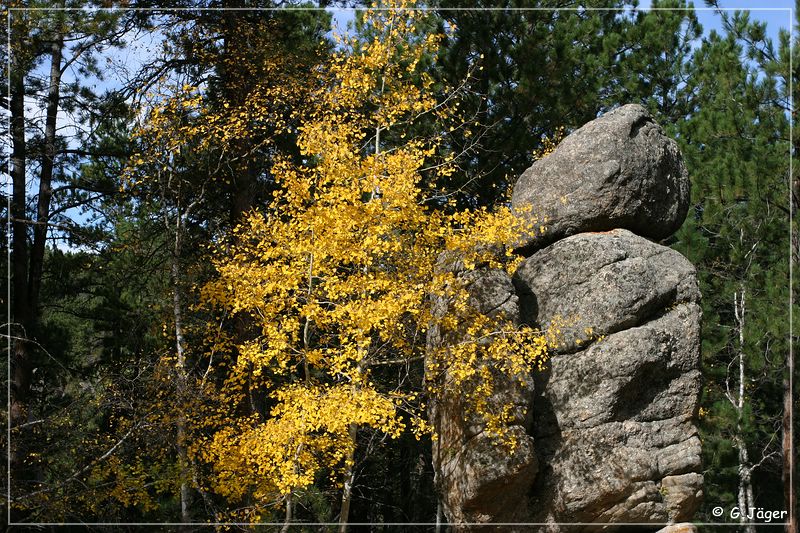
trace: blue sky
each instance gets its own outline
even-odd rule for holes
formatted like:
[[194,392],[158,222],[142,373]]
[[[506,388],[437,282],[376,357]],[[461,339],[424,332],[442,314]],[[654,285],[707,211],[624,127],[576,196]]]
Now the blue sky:
[[[777,37],[780,29],[790,29],[794,23],[794,17],[790,10],[795,7],[795,0],[764,0],[760,1],[754,0],[720,0],[720,7],[726,10],[748,10],[752,19],[766,22],[768,34],[777,45]],[[713,8],[707,8],[703,0],[696,0],[693,5],[706,35],[712,30],[721,31],[721,18]],[[334,23],[338,25],[340,30],[344,30],[348,22],[354,19],[354,10],[330,9],[334,16]],[[651,5],[651,0],[639,0],[639,10],[648,10]],[[469,6],[469,2],[465,2],[464,7]]]
[[[795,0],[764,0],[760,1],[748,0],[720,0],[720,7],[729,10],[740,9],[749,11],[752,19],[766,22],[768,34],[775,43],[780,28],[789,29],[793,23],[792,13],[788,10],[795,7]],[[706,8],[704,0],[699,0],[694,3],[698,18],[706,34],[713,29],[721,31],[721,18],[710,8]],[[640,9],[644,10],[650,7],[652,0],[640,0]]]

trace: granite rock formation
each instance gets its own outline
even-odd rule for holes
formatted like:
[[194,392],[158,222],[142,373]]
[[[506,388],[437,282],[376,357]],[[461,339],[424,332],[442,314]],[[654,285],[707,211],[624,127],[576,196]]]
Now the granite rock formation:
[[[511,280],[503,272],[480,270],[460,274],[467,277],[474,305],[484,313],[503,312],[517,321],[544,328],[555,324],[562,330],[546,371],[510,380],[496,399],[521,406],[509,427],[522,443],[513,453],[501,452],[482,431],[480,420],[465,419],[460,391],[447,391],[431,408],[432,422],[440,436],[434,447],[434,468],[446,516],[451,523],[539,523],[517,529],[528,531],[611,531],[620,523],[646,523],[640,531],[670,531],[692,518],[702,498],[700,442],[694,422],[699,399],[700,295],[694,267],[678,252],[647,239],[665,238],[678,229],[687,212],[689,184],[679,151],[640,105],[627,105],[589,123],[565,139],[552,154],[530,167],[516,184],[513,195],[514,208],[531,206],[534,214],[547,216],[546,235],[510,244],[527,256]],[[434,329],[429,334],[429,343],[442,343],[441,333]],[[474,527],[464,524],[455,529],[470,530]]]
[[620,107],[581,127],[562,141],[553,153],[535,163],[521,175],[513,190],[511,206],[518,210],[523,207],[532,208],[525,216],[535,216],[547,229],[544,235],[527,236],[515,244],[525,253],[567,236],[589,231],[604,231],[622,227],[644,237],[659,239],[669,236],[680,227],[688,211],[690,189],[685,167],[675,140],[667,138],[643,106],[631,104]]
[[[442,388],[446,393],[437,401],[431,402],[429,409],[430,419],[436,427],[438,438],[433,444],[432,456],[438,485],[447,488],[441,500],[448,519],[453,523],[508,523],[528,521],[530,513],[527,507],[528,495],[536,477],[538,464],[532,437],[529,433],[532,413],[529,408],[534,392],[532,374],[504,380],[498,375],[497,391],[491,401],[501,404],[515,406],[507,428],[518,444],[514,454],[510,455],[483,431],[483,424],[477,416],[469,413],[458,387],[453,386],[450,376],[445,372]],[[452,268],[464,281],[470,296],[470,304],[481,313],[491,315],[503,314],[507,318],[519,323],[519,303],[511,277],[504,271],[483,268],[468,272]],[[440,344],[445,336],[459,334],[455,332],[442,332],[437,325],[428,332],[428,343]],[[447,303],[438,299],[435,313],[447,312]]]

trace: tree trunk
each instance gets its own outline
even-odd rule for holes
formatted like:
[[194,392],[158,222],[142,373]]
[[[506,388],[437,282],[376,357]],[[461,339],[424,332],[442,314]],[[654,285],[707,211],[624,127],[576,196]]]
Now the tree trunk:
[[[26,224],[26,176],[28,155],[25,138],[24,71],[18,54],[12,54],[13,59],[11,77],[11,131],[13,147],[12,156],[12,198],[11,213],[13,220],[13,286],[14,290],[13,321],[19,330],[13,351],[11,365],[12,380],[9,418],[12,427],[17,428],[27,420],[32,373],[32,346],[30,341],[35,337],[38,320],[38,306],[49,218],[54,162],[56,150],[56,126],[60,97],[61,70],[63,41],[63,29],[57,28],[49,50],[51,60],[44,135],[44,150],[42,155],[39,185],[36,222],[32,248],[28,248],[28,238]],[[29,477],[24,464],[24,451],[12,442],[10,447],[11,477],[21,482]],[[21,435],[17,433],[11,438],[19,440]]]
[[753,512],[755,508],[753,498],[752,483],[751,476],[752,472],[747,451],[746,446],[742,439],[737,437],[736,441],[739,454],[739,471],[738,504],[740,515],[739,522],[744,525],[742,531],[746,533],[755,533],[755,527],[752,523]]
[[[13,148],[11,156],[12,198],[10,213],[12,220],[12,263],[11,267],[13,278],[12,286],[13,292],[11,321],[14,325],[15,339],[11,355],[10,366],[11,377],[10,390],[9,420],[11,428],[17,428],[26,421],[31,376],[30,345],[27,341],[32,320],[34,314],[30,304],[27,281],[28,269],[28,241],[27,228],[24,222],[26,218],[26,157],[24,87],[24,70],[20,62],[19,54],[12,52],[12,62],[10,76],[11,93],[10,108],[11,118],[10,131]],[[24,451],[19,444],[19,435],[16,431],[10,435],[9,449],[10,473],[10,492],[14,492],[14,483],[20,481],[26,477],[24,466]]]
[[29,299],[37,305],[40,291],[50,211],[50,204],[52,196],[52,182],[56,150],[56,135],[57,117],[60,98],[61,67],[63,43],[63,34],[60,33],[51,46],[51,57],[50,84],[48,91],[44,140],[44,153],[42,158],[37,207],[37,223],[34,227],[34,236],[30,259],[29,288]]
[[351,448],[348,454],[346,465],[345,478],[343,491],[339,524],[339,533],[346,533],[348,529],[348,522],[350,509],[352,498],[352,491],[355,475],[354,461],[356,444],[357,428],[357,424],[350,424],[349,429],[349,434],[351,442]]
[[738,337],[738,364],[739,368],[738,383],[738,395],[736,399],[737,421],[736,433],[734,440],[738,449],[739,464],[738,469],[739,476],[738,499],[738,504],[740,515],[739,521],[743,526],[744,533],[755,533],[755,527],[752,522],[754,506],[752,486],[752,468],[747,449],[747,445],[742,435],[742,420],[744,413],[745,380],[744,341],[745,313],[746,308],[745,289],[742,284],[739,293],[734,293],[734,315],[737,323]]
[[[180,280],[180,267],[179,262],[181,254],[183,224],[180,211],[177,215],[175,227],[175,237],[171,265],[171,274],[173,289],[173,316],[175,325],[176,345],[176,389],[179,402],[183,401],[186,394],[187,379],[185,353],[185,340],[182,310],[182,299]],[[190,468],[186,446],[186,422],[182,412],[178,418],[176,426],[177,432],[177,446],[182,478],[180,489],[181,511],[181,522],[187,524],[191,522],[191,517],[189,507],[190,501],[189,472]]]
[[286,510],[284,522],[282,527],[279,533],[288,533],[291,524],[293,508],[292,496],[291,493],[286,497]]
[[[787,377],[784,381],[783,413],[782,422],[782,477],[784,493],[784,507],[788,512],[785,527],[785,533],[796,533],[797,529],[796,504],[796,496],[794,490],[794,459],[792,417],[792,385],[791,378]],[[791,356],[788,362],[789,377],[793,375],[793,361]]]
[[[223,29],[224,52],[222,60],[223,84],[223,95],[233,105],[242,105],[246,101],[247,91],[244,81],[249,75],[245,67],[248,63],[242,58],[251,50],[240,25],[249,24],[241,12],[232,11],[225,17]],[[257,167],[251,156],[247,155],[252,148],[252,142],[247,138],[237,140],[234,148],[236,163],[231,182],[232,186],[232,194],[230,216],[231,226],[241,223],[244,216],[253,206],[257,187]],[[223,3],[226,8],[238,9],[246,6],[241,0],[225,0]]]

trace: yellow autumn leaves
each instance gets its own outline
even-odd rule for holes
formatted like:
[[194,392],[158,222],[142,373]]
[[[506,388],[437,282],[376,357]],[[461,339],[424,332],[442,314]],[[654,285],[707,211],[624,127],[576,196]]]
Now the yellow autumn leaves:
[[[364,12],[365,40],[341,39],[342,47],[319,72],[322,79],[291,118],[299,123],[297,141],[301,158],[275,153],[271,170],[277,188],[269,205],[248,215],[232,236],[212,253],[217,278],[202,288],[201,301],[246,326],[225,359],[227,379],[215,392],[220,409],[209,417],[201,439],[189,446],[192,458],[213,468],[212,489],[234,502],[248,498],[266,507],[329,476],[336,484],[351,466],[358,430],[377,432],[393,438],[408,430],[420,435],[430,431],[424,398],[441,393],[441,387],[463,388],[471,411],[482,418],[489,432],[502,443],[512,407],[490,402],[501,374],[515,379],[543,363],[548,346],[544,336],[505,317],[476,314],[463,279],[443,259],[456,256],[463,271],[478,268],[514,270],[517,262],[505,245],[515,242],[525,223],[507,209],[462,211],[444,210],[428,201],[445,195],[428,185],[456,170],[455,159],[442,141],[457,122],[457,94],[437,99],[431,76],[417,66],[435,57],[441,36],[420,33],[426,15],[406,0],[388,2],[391,9]],[[191,89],[183,98],[169,99],[140,133],[140,139],[154,138],[153,150],[136,156],[147,163],[168,159],[183,144],[196,146],[210,136],[220,147],[247,135],[246,127],[274,109],[268,102],[288,100],[285,86],[271,84],[257,87],[245,110],[227,108],[208,114]],[[426,347],[426,333],[432,327],[459,333],[457,341]],[[425,138],[413,137],[411,126],[425,114],[441,133]],[[171,140],[154,135],[179,114],[190,118]],[[436,299],[445,299],[452,305],[444,316],[433,312]],[[239,408],[248,401],[263,404],[262,410]],[[230,334],[223,343],[210,339],[208,346],[228,346]]]
[[[348,385],[309,385],[293,384],[274,392],[277,403],[266,420],[242,431],[226,428],[216,434],[210,446],[204,452],[204,459],[214,464],[218,475],[217,486],[221,494],[232,499],[239,499],[250,491],[267,499],[274,498],[276,491],[283,494],[308,486],[315,482],[319,472],[345,462],[351,445],[348,430],[350,424],[378,428],[396,438],[405,427],[396,415],[396,404],[387,397],[370,388],[363,388],[354,393]],[[249,486],[244,480],[252,481]]]

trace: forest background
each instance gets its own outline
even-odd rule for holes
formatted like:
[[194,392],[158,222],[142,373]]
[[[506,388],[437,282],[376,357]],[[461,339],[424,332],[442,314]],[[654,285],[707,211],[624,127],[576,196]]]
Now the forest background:
[[[11,9],[3,55],[6,79],[3,170],[7,179],[3,204],[7,325],[3,375],[8,375],[6,492],[11,520],[30,522],[436,522],[437,505],[424,412],[428,387],[418,345],[405,338],[424,329],[399,311],[379,306],[348,311],[353,335],[326,332],[325,306],[291,291],[248,294],[229,280],[282,280],[290,286],[318,243],[293,241],[290,222],[308,216],[308,228],[333,224],[306,213],[308,200],[345,169],[378,164],[393,186],[352,183],[354,217],[380,199],[404,216],[382,218],[375,232],[414,234],[404,247],[448,241],[453,248],[476,241],[469,228],[500,223],[514,179],[565,134],[619,104],[644,104],[684,152],[692,184],[692,208],[682,229],[666,242],[696,264],[703,297],[703,393],[699,415],[705,465],[705,502],[697,520],[716,523],[710,509],[739,503],[777,510],[792,505],[789,490],[790,390],[790,264],[800,253],[795,221],[800,182],[790,160],[799,139],[790,127],[797,48],[788,30],[793,12],[770,13],[769,25],[748,12],[722,10],[724,3],[706,2],[712,28],[704,30],[693,7],[680,0],[653,2],[648,11],[627,0],[581,3],[566,1],[487,3],[482,7],[540,7],[536,10],[457,10],[458,2],[436,1],[400,30],[356,11],[339,12],[336,19],[353,21],[349,39],[333,40],[332,9],[365,5],[322,4],[328,11],[282,2],[193,2],[125,3],[134,9],[107,10],[117,4],[79,0],[54,3],[14,2]],[[329,275],[308,274],[307,293],[350,268],[337,290],[348,304],[359,301],[351,286],[359,273],[377,272],[412,248],[381,249],[381,255],[345,265],[332,254]],[[391,356],[370,348],[357,326],[357,312],[390,325]],[[373,301],[420,301],[422,277],[401,292],[382,285]],[[401,199],[404,190],[431,192],[422,210]],[[280,341],[301,345],[296,358],[266,350]],[[306,134],[311,129],[357,133],[323,141]],[[284,329],[269,327],[268,314],[297,319]],[[429,248],[420,248],[418,269],[431,264]],[[267,308],[257,302],[280,295],[283,307]],[[253,259],[269,243],[269,261]],[[436,234],[431,221],[454,231]],[[293,436],[277,449],[277,434]],[[313,155],[336,152],[339,160]]]

